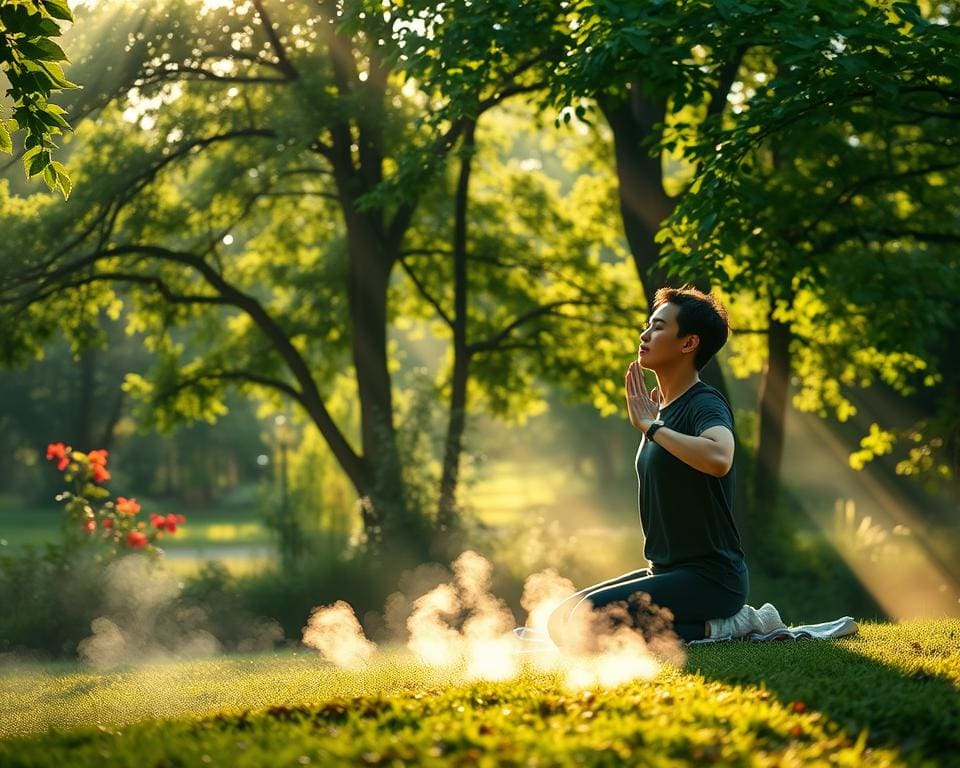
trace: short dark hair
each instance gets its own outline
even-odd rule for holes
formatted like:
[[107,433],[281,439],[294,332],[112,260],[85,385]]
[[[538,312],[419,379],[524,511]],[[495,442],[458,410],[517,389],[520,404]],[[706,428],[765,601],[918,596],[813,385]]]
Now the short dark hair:
[[726,310],[716,297],[705,293],[690,285],[685,285],[680,288],[664,287],[657,290],[654,299],[653,310],[665,303],[676,304],[679,308],[677,315],[678,337],[695,334],[701,339],[695,354],[694,364],[697,370],[701,370],[706,364],[725,344],[729,333],[729,323]]

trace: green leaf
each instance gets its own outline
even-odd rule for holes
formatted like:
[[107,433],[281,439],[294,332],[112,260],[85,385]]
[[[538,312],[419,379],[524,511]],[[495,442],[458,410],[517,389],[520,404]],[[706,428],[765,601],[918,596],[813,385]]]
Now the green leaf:
[[34,60],[57,61],[63,61],[67,60],[66,54],[56,43],[44,37],[40,37],[30,41],[21,41],[18,45],[19,50]]
[[13,148],[11,136],[6,127],[4,126],[3,121],[0,121],[0,151],[8,154],[12,154],[12,150]]
[[52,161],[51,166],[56,175],[58,185],[65,199],[68,199],[73,189],[73,184],[63,165],[60,162]]
[[32,160],[27,160],[25,155],[24,163],[27,168],[27,177],[31,178],[43,172],[50,163],[51,159],[49,151],[44,150],[39,152]]
[[58,87],[64,89],[69,89],[78,88],[78,85],[66,79],[63,69],[59,65],[54,62],[42,62],[41,65],[45,71],[55,82]]
[[74,19],[66,0],[41,0],[42,5],[49,15],[55,18],[73,22]]
[[31,139],[35,140],[26,146],[28,146],[27,151],[22,155],[22,160],[26,163],[40,153],[41,149],[40,143],[36,141],[35,137],[29,135],[27,138],[28,143]]
[[51,191],[57,189],[58,185],[57,174],[50,165],[49,165],[44,168],[42,173],[43,179]]
[[52,128],[58,128],[69,129],[70,127],[66,120],[65,120],[57,114],[51,112],[49,109],[46,108],[39,110],[38,115],[41,121],[46,125]]
[[42,34],[48,37],[53,36],[58,36],[62,33],[56,22],[48,18],[41,18],[37,23],[37,30],[39,34]]

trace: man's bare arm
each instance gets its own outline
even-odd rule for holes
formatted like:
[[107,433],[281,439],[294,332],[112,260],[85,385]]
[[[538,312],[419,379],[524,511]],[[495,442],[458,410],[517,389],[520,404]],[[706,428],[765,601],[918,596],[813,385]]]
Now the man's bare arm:
[[688,465],[700,471],[715,477],[724,477],[729,471],[733,462],[735,444],[732,432],[726,426],[718,425],[707,428],[700,436],[687,435],[665,427],[658,428],[655,433],[654,442]]

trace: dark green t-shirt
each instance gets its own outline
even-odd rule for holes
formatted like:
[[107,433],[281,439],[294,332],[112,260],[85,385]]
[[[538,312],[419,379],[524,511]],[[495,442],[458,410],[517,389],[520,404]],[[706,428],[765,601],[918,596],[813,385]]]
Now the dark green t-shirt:
[[[745,570],[744,555],[733,513],[736,461],[725,476],[718,478],[689,466],[654,441],[648,441],[644,435],[636,456],[640,518],[645,537],[644,555],[656,571],[681,566],[692,568],[720,582],[735,583]],[[678,398],[661,409],[659,415],[666,428],[695,437],[710,427],[724,425],[734,432],[733,415],[725,399],[717,389],[699,380]]]

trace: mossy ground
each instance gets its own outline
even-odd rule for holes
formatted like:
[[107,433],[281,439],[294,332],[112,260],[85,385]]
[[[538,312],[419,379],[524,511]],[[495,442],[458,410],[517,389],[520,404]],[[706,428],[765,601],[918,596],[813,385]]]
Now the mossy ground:
[[374,666],[357,673],[338,672],[308,653],[163,663],[98,675],[67,664],[8,666],[0,675],[3,710],[0,721],[0,766],[99,765],[159,766],[438,765],[698,765],[710,763],[761,766],[822,765],[960,765],[960,619],[862,625],[860,635],[840,640],[761,644],[733,643],[691,647],[685,668],[665,667],[654,681],[635,681],[613,689],[566,690],[559,675],[528,671],[507,683],[473,682],[421,666],[401,654],[384,654]]

